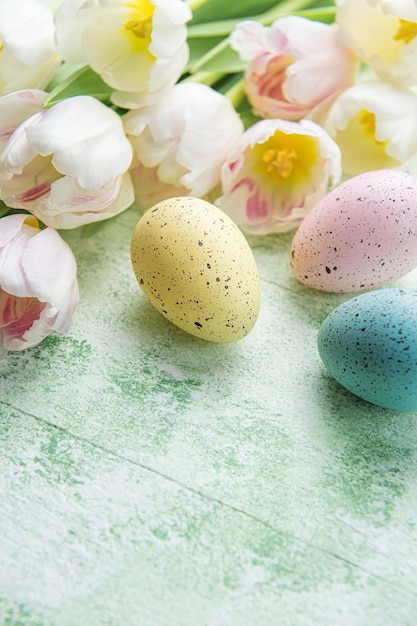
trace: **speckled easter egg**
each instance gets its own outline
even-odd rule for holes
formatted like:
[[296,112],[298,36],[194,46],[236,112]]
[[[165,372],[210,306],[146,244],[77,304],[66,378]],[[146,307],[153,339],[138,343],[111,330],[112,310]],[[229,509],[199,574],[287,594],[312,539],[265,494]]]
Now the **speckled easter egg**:
[[296,278],[309,287],[323,291],[348,293],[372,288],[403,276],[417,266],[417,178],[407,173],[395,170],[379,170],[361,174],[348,180],[335,188],[319,201],[303,221],[295,235],[291,249],[291,267]]
[[245,237],[233,221],[218,208],[206,201],[191,197],[179,197],[160,202],[146,212],[139,221],[134,231],[131,244],[131,257],[133,268],[140,286],[154,307],[175,325],[187,332],[206,340],[222,344],[239,340],[248,334],[257,320],[260,304],[260,288],[258,272],[254,257]]
[[318,348],[320,356],[326,368],[341,385],[361,398],[379,406],[400,411],[417,411],[417,289],[386,288],[362,294],[349,300],[338,307],[323,321],[318,334]]

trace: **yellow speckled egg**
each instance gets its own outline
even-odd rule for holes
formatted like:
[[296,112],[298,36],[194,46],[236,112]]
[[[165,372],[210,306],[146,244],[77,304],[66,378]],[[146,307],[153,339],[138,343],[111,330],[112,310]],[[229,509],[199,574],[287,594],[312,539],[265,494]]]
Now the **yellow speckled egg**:
[[140,219],[134,231],[131,244],[131,255],[132,265],[139,284],[152,305],[171,322],[186,332],[212,342],[225,343],[239,340],[248,334],[257,320],[260,303],[260,284],[256,263],[248,243],[236,224],[218,208],[206,201],[191,197],[177,197],[160,202],[147,211]]

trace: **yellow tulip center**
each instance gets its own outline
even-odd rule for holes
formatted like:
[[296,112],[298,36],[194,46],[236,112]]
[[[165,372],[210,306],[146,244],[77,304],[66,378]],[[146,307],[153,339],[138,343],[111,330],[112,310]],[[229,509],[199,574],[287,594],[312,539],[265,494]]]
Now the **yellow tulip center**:
[[291,175],[294,166],[294,162],[298,157],[296,150],[284,148],[282,149],[271,148],[264,151],[262,156],[262,160],[266,165],[266,170],[268,173],[274,171],[282,178],[287,178]]
[[146,53],[150,54],[148,49],[153,29],[153,17],[155,6],[151,4],[150,0],[134,0],[127,3],[130,10],[128,18],[124,24],[124,33],[129,36],[130,44],[134,52]]
[[4,48],[3,44],[0,38],[0,53]]
[[303,180],[309,177],[319,160],[320,152],[318,138],[307,135],[291,133],[290,134],[277,130],[268,140],[253,147],[252,151],[255,162],[253,166],[259,175],[268,177],[272,185],[278,181],[282,185],[297,185]]
[[410,43],[417,35],[417,23],[402,19],[399,19],[399,25],[397,30],[394,36],[394,40],[397,41],[403,42],[406,44]]
[[147,16],[139,19],[133,19],[126,22],[125,27],[128,31],[130,31],[137,37],[141,39],[149,38],[152,32],[152,16]]

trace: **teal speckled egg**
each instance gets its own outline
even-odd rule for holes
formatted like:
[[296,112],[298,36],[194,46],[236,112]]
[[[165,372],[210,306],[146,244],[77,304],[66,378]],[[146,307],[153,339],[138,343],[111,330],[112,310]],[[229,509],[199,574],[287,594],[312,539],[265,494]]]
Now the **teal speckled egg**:
[[417,288],[386,288],[362,294],[347,301],[331,312],[321,325],[318,335],[318,350],[325,367],[340,384],[354,394],[371,403],[386,408],[401,411],[417,411]]

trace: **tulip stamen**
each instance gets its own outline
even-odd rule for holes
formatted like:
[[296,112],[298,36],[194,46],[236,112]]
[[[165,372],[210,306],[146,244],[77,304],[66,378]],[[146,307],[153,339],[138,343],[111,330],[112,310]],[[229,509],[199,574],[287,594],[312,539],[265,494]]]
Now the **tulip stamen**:
[[270,148],[263,153],[262,160],[266,165],[266,171],[269,173],[275,170],[281,178],[288,178],[292,173],[294,166],[294,161],[298,159],[298,155],[296,150]]
[[397,30],[394,36],[394,41],[401,41],[407,44],[414,39],[417,35],[417,23],[402,19],[399,19],[399,25]]
[[137,38],[142,39],[150,38],[152,31],[152,16],[148,16],[137,19],[132,19],[125,23],[125,29],[132,32]]

